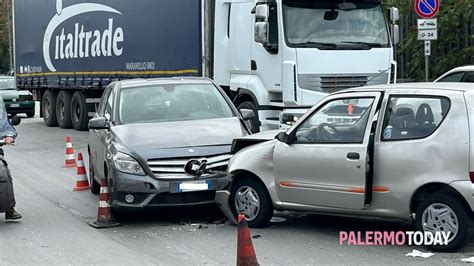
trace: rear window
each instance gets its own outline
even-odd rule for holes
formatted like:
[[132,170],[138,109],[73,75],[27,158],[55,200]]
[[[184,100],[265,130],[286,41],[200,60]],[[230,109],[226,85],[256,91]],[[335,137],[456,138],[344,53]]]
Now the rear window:
[[404,140],[417,139],[424,138],[432,134],[440,125],[446,116],[450,108],[450,101],[447,97],[429,96],[391,96],[389,99],[389,103],[384,116],[382,135],[381,139],[385,141]]

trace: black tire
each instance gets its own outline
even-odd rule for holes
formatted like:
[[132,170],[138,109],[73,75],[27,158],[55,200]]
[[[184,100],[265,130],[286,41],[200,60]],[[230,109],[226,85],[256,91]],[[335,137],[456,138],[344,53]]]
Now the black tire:
[[29,118],[33,118],[35,115],[35,111],[34,110],[32,111],[26,112],[27,117]]
[[61,128],[72,128],[71,113],[71,97],[72,99],[71,93],[65,90],[61,90],[58,95],[57,97],[56,104],[56,115],[58,123]]
[[44,94],[42,98],[42,101],[41,106],[43,117],[44,123],[49,127],[53,127],[58,125],[58,122],[56,116],[56,103],[57,93],[51,90],[47,90]]
[[75,129],[79,131],[83,131],[88,130],[88,123],[89,119],[88,114],[88,110],[86,102],[86,98],[84,94],[80,91],[76,91],[73,96],[71,102],[71,116],[72,124]]
[[245,187],[249,187],[253,189],[257,194],[260,202],[260,209],[257,215],[254,219],[250,220],[246,218],[249,227],[253,228],[257,228],[264,227],[268,226],[273,215],[274,210],[271,199],[265,186],[258,180],[254,178],[241,178],[232,183],[231,193],[229,199],[229,204],[233,214],[237,217],[237,213],[235,199],[237,192],[240,188]]
[[256,106],[253,102],[249,101],[247,101],[240,103],[237,107],[237,108],[239,111],[239,113],[241,109],[248,109],[253,110],[255,114],[255,118],[250,120],[249,119],[250,125],[250,129],[251,133],[256,133],[260,132],[260,126],[261,124],[258,117],[258,110]]
[[[433,195],[419,204],[416,211],[416,220],[415,222],[417,231],[423,232],[422,220],[423,212],[431,205],[436,203],[445,205],[449,207],[453,211],[457,218],[458,224],[458,231],[456,237],[449,242],[448,245],[433,245],[428,247],[434,251],[443,252],[453,252],[458,250],[465,246],[470,239],[471,239],[473,222],[472,216],[472,212],[465,207],[459,199],[455,196],[448,194],[442,193],[438,193]],[[443,231],[442,222],[440,227]]]
[[96,181],[95,176],[95,172],[91,161],[91,157],[89,155],[89,180],[91,187],[91,193],[95,195],[101,194],[100,193],[100,189],[101,185]]

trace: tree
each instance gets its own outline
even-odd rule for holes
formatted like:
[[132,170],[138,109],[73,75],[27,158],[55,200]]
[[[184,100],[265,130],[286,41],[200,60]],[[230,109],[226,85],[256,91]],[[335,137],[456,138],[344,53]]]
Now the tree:
[[[437,15],[438,23],[438,41],[432,41],[432,56],[430,56],[431,78],[437,77],[448,70],[461,65],[474,64],[474,33],[472,29],[473,12],[472,14],[473,5],[472,0],[458,0],[454,1],[441,1],[439,14]],[[402,36],[401,41],[397,50],[397,60],[401,69],[402,78],[409,78],[419,81],[424,80],[424,70],[425,72],[423,42],[417,40],[417,30],[416,19],[418,18],[414,10],[414,0],[384,0],[385,6],[395,6],[399,8],[401,14],[400,25]]]
[[10,61],[9,38],[8,19],[11,13],[11,0],[0,0],[0,73],[5,73],[11,70]]

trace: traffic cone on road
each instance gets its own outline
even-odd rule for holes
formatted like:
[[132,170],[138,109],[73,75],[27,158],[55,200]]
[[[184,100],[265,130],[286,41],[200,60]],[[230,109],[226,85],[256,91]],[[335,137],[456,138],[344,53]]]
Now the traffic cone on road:
[[72,145],[71,136],[67,135],[69,136],[66,136],[66,158],[64,167],[69,168],[76,167],[76,163],[75,159],[74,150]]
[[99,203],[97,219],[95,222],[88,224],[91,226],[99,229],[120,226],[120,224],[113,218],[109,202],[109,196],[107,180],[106,179],[102,179],[101,181],[101,185],[99,199]]
[[84,165],[83,157],[82,153],[78,153],[77,160],[77,178],[76,185],[73,191],[79,191],[86,190],[90,189],[90,186],[86,171],[86,169]]
[[253,266],[258,265],[258,263],[255,252],[252,242],[250,232],[244,215],[239,214],[238,219],[238,230],[237,253],[237,266]]

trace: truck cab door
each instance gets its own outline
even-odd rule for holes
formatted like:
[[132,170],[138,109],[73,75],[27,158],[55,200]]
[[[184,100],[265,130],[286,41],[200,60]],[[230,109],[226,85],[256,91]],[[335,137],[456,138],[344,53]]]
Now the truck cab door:
[[354,93],[340,94],[326,98],[327,99],[309,112],[297,126],[290,131],[288,143],[278,142],[275,147],[274,156],[274,164],[277,192],[280,200],[286,203],[349,209],[362,209],[365,205],[366,191],[372,191],[372,182],[370,182],[369,145],[374,117],[381,96],[379,92]]

